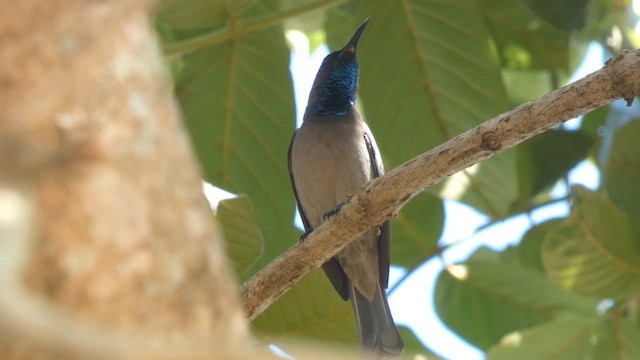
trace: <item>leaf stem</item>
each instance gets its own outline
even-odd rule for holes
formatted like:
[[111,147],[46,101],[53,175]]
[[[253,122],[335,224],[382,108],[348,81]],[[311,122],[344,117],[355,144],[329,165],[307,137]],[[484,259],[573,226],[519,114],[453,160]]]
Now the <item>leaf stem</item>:
[[172,57],[186,54],[203,48],[209,46],[221,43],[235,37],[248,33],[261,30],[281,23],[286,19],[314,11],[334,7],[347,2],[347,0],[330,0],[324,1],[320,0],[309,4],[298,6],[282,11],[244,20],[239,20],[235,23],[227,22],[221,27],[204,34],[185,40],[165,45],[163,49],[165,56]]

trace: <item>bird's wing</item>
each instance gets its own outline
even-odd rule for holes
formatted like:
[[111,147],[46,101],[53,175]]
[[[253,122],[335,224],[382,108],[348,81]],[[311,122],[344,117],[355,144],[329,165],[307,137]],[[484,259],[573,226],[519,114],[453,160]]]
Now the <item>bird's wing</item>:
[[300,214],[305,230],[307,233],[313,230],[308,221],[304,213],[300,203],[292,169],[292,150],[294,142],[297,132],[297,130],[295,130],[292,136],[288,150],[288,169],[291,183],[298,210]]
[[[390,262],[390,250],[391,228],[390,221],[385,221],[380,228],[380,235],[378,245],[378,255],[380,278],[380,284],[385,290],[388,286]],[[381,157],[379,155],[380,153],[374,138],[370,133],[370,131],[364,131],[364,138],[369,155],[374,179],[384,174],[384,169]]]
[[377,178],[385,173],[383,164],[381,158],[378,153],[380,153],[374,138],[370,133],[370,130],[366,129],[364,133],[364,138],[370,158],[371,165],[373,170],[373,178]]
[[[345,300],[349,300],[349,282],[342,268],[336,258],[334,256],[321,266],[322,267],[330,281],[340,296]],[[297,206],[299,212],[305,229],[305,233],[310,233],[313,229],[306,217],[303,209],[300,203],[296,187],[292,169],[292,150],[297,130],[295,130],[292,136],[288,151],[288,167],[290,179],[292,185],[293,191]]]

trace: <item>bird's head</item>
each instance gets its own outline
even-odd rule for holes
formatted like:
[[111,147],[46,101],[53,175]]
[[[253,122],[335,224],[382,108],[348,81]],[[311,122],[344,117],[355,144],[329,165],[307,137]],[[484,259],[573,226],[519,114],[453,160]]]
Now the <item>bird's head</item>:
[[317,74],[309,97],[309,101],[307,107],[307,113],[318,116],[329,115],[336,115],[341,116],[346,115],[347,111],[354,103],[356,95],[358,68],[356,53],[358,42],[369,20],[367,18],[359,27],[345,47],[326,56]]

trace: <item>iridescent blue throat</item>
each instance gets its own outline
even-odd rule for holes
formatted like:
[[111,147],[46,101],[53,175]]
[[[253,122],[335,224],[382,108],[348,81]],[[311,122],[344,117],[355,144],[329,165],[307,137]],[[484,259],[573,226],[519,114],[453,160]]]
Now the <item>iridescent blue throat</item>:
[[322,91],[319,99],[312,109],[312,115],[332,115],[343,116],[347,114],[347,110],[354,104],[357,84],[358,68],[356,64],[345,64],[339,68],[334,70],[323,85],[321,91]]

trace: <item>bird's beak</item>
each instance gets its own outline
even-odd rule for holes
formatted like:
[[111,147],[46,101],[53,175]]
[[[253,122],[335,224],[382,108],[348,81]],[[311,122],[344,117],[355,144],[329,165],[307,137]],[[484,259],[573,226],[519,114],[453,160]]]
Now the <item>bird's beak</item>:
[[341,52],[344,54],[348,54],[352,56],[355,56],[358,43],[360,38],[370,19],[368,17],[358,28],[354,34],[351,39],[347,44],[342,50]]

